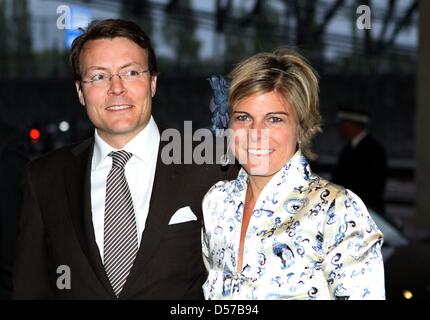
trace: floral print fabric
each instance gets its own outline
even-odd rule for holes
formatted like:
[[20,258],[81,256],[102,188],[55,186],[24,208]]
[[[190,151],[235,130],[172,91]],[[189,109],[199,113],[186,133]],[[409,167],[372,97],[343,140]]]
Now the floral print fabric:
[[208,278],[202,287],[206,299],[385,299],[383,260],[381,254],[382,234],[372,219],[363,203],[357,195],[312,173],[306,159],[297,151],[287,164],[270,180],[257,199],[248,227],[244,243],[243,270],[237,271],[238,252],[243,210],[248,176],[245,170],[241,169],[236,180],[228,182],[219,182],[210,189],[203,200],[204,227],[202,231],[202,245],[204,262],[208,271]]

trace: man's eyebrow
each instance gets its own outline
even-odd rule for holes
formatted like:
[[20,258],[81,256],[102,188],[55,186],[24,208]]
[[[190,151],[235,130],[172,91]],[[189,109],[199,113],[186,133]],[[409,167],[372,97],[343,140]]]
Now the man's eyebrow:
[[107,68],[99,66],[92,66],[86,69],[89,71],[92,70],[102,70],[104,71],[109,70]]
[[136,62],[131,62],[127,63],[121,66],[119,69],[123,69],[131,66],[137,66],[141,67],[141,64]]
[[[97,70],[108,71],[109,69],[105,67],[99,66],[92,66],[87,69],[88,71],[93,70]],[[139,66],[140,66],[140,64],[136,62],[130,62],[125,64],[118,68],[120,69],[120,70],[134,65]]]

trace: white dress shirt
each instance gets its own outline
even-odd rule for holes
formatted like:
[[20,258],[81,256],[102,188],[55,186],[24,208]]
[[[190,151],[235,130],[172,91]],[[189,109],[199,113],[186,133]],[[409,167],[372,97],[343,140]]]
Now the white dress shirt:
[[[128,161],[125,167],[125,173],[132,197],[136,220],[138,236],[138,244],[140,245],[148,213],[155,173],[160,137],[157,125],[152,117],[146,127],[135,137],[121,149],[129,152],[133,154],[132,158]],[[119,150],[106,143],[99,135],[96,128],[94,151],[92,159],[91,176],[91,197],[92,219],[96,241],[103,262],[104,260],[104,225],[105,203],[107,177],[112,165],[112,157],[108,156],[110,152]]]

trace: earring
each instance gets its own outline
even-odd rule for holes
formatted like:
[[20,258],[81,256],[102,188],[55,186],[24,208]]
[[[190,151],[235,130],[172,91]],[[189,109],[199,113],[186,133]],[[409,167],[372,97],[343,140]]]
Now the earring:
[[301,150],[301,140],[297,140],[297,149],[300,150]]

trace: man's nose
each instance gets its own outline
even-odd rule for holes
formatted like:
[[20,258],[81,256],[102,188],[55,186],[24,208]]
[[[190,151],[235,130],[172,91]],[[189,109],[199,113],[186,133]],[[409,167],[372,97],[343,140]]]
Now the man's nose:
[[110,82],[109,93],[117,95],[122,94],[126,90],[122,80],[120,76],[117,74],[113,74],[110,80]]

